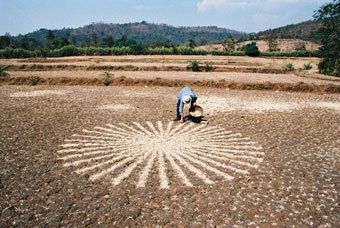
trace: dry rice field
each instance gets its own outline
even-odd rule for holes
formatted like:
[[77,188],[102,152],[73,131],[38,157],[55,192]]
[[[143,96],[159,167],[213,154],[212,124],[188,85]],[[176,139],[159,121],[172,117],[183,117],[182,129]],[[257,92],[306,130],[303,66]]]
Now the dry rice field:
[[[340,126],[340,93],[314,92],[291,92],[275,90],[243,90],[209,86],[192,86],[198,97],[197,103],[204,108],[204,118],[193,120],[187,115],[189,107],[185,107],[186,121],[182,123],[172,121],[176,114],[176,97],[181,88],[180,84],[170,87],[165,84],[161,86],[146,83],[123,85],[111,83],[107,88],[101,84],[68,86],[62,83],[55,85],[44,83],[32,86],[21,80],[14,80],[36,75],[43,79],[64,78],[98,78],[99,82],[103,79],[100,75],[108,65],[115,78],[125,77],[132,80],[165,80],[178,82],[203,80],[239,83],[273,83],[288,84],[301,83],[312,86],[339,86],[338,79],[317,74],[315,69],[318,59],[270,59],[237,57],[187,56],[158,56],[83,57],[41,59],[0,60],[0,64],[9,66],[10,79],[3,79],[0,84],[0,190],[0,227],[275,227],[337,227],[340,222]],[[311,62],[314,69],[296,74],[291,72],[269,73],[241,72],[245,68],[277,69],[290,62],[297,68]],[[193,59],[221,67],[219,72],[189,72],[185,68],[189,61]],[[92,64],[97,66],[96,70],[86,69]],[[122,70],[115,70],[125,64],[129,64]],[[138,67],[153,67],[143,71]]]

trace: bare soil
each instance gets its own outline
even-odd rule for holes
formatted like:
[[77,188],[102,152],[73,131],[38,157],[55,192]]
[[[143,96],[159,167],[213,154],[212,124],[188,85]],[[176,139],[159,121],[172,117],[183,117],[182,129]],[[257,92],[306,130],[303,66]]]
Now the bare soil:
[[[133,164],[134,160],[102,178],[93,180],[93,175],[110,167],[105,166],[95,172],[78,173],[78,169],[99,163],[103,158],[76,165],[65,166],[66,162],[74,162],[91,157],[81,150],[95,147],[94,145],[71,142],[75,135],[95,135],[82,130],[101,132],[102,137],[113,130],[108,124],[126,129],[110,136],[117,141],[120,135],[134,133],[119,123],[139,129],[133,122],[138,123],[150,132],[154,131],[146,122],[158,129],[157,123],[161,122],[165,128],[175,115],[176,96],[181,88],[132,86],[128,87],[46,86],[0,86],[0,134],[0,168],[1,186],[0,227],[258,227],[337,227],[340,221],[339,195],[340,189],[340,127],[340,96],[336,94],[294,93],[267,91],[243,91],[215,88],[193,87],[199,98],[198,102],[204,109],[206,123],[192,123],[188,119],[184,124],[174,123],[173,127],[184,133],[194,128],[193,135],[210,127],[224,130],[219,137],[234,137],[223,141],[241,139],[253,144],[242,143],[244,148],[256,145],[260,157],[256,167],[247,169],[247,174],[231,174],[233,179],[227,180],[214,173],[214,168],[227,173],[224,167],[232,164],[219,159],[208,161],[206,155],[194,157],[210,165],[205,167],[193,162],[193,158],[186,157],[185,161],[205,174],[213,183],[205,183],[178,160],[174,160],[194,186],[186,187],[170,161],[164,156],[164,164],[157,157],[151,168],[144,187],[135,187],[149,160],[140,163],[115,186],[115,173],[121,173]],[[162,178],[159,174],[160,167],[164,168],[164,174],[168,179],[168,188],[161,188]],[[151,144],[144,150],[151,153],[163,148],[163,144]],[[78,156],[76,152],[66,152],[71,147],[82,153],[81,157],[62,159],[69,155]],[[179,132],[177,144],[190,148],[185,142]],[[149,145],[146,141],[133,137],[133,142]],[[198,138],[197,145],[207,142]],[[124,142],[130,142],[130,137],[123,137]],[[145,134],[145,139],[156,140],[152,137]],[[109,138],[100,144],[113,142]],[[234,151],[242,148],[234,144]],[[236,166],[245,170],[245,166]]]
[[[0,59],[0,65],[11,66],[9,72],[11,77],[0,77],[0,227],[281,227],[337,227],[340,222],[340,138],[340,79],[317,74],[315,66],[319,60],[314,58],[303,58],[299,59],[199,56],[144,56],[88,57],[78,57],[35,59]],[[182,86],[191,86],[199,97],[197,102],[204,110],[204,118],[191,119],[185,106],[186,121],[182,124],[172,121],[176,114],[176,97]],[[191,72],[184,70],[186,62],[194,59],[235,70],[231,72]],[[314,68],[310,71],[290,72],[268,72],[290,62],[297,66],[311,62]],[[102,74],[106,67],[133,67],[139,70],[109,70],[112,75],[109,86],[104,87]],[[241,72],[248,67],[269,71],[265,73]],[[30,75],[38,76],[37,86],[31,86]],[[157,70],[140,71],[141,67],[150,67]]]

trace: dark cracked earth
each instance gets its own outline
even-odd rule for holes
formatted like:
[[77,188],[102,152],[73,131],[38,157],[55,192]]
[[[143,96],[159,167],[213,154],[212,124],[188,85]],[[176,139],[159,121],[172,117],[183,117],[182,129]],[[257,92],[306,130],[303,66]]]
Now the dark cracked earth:
[[315,227],[339,227],[340,219],[340,95],[328,95],[312,93],[299,93],[243,91],[207,88],[194,88],[198,96],[198,102],[205,110],[204,118],[198,123],[188,120],[183,124],[171,121],[175,116],[176,95],[181,88],[149,87],[94,87],[76,86],[72,87],[44,86],[0,86],[0,176],[1,180],[0,227]]

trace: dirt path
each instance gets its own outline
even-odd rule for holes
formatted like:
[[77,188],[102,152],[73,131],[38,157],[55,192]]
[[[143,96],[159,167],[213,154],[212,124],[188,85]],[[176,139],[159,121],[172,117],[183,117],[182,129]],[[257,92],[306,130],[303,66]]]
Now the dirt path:
[[208,124],[198,124],[187,122],[183,124],[173,123],[176,96],[181,88],[110,87],[0,86],[0,113],[2,117],[0,124],[0,162],[1,184],[0,227],[134,227],[232,227],[336,227],[340,221],[339,199],[340,187],[340,150],[339,129],[340,115],[340,96],[303,93],[233,91],[224,89],[194,88],[199,97],[198,103],[203,106]]

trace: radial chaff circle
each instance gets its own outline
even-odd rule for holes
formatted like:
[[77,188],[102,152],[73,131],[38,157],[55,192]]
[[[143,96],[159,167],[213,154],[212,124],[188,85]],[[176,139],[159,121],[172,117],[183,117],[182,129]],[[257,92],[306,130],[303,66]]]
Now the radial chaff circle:
[[[231,181],[236,174],[248,174],[250,169],[257,168],[262,161],[264,154],[263,149],[254,142],[238,133],[234,133],[217,126],[199,125],[190,123],[186,125],[169,122],[166,127],[160,121],[155,125],[149,121],[144,125],[134,122],[132,126],[121,123],[114,125],[108,124],[104,127],[96,127],[92,130],[83,130],[83,134],[75,134],[69,139],[65,140],[65,144],[61,145],[62,149],[58,151],[59,159],[64,160],[64,166],[75,166],[77,174],[88,174],[91,181],[104,178],[110,175],[113,185],[118,185],[133,175],[137,175],[136,187],[145,187],[147,181],[151,174],[151,170],[157,169],[157,178],[162,189],[170,188],[170,178],[168,174],[168,169],[172,169],[176,178],[186,186],[190,187],[194,185],[192,179],[196,178],[207,184],[213,184],[212,174]],[[134,172],[138,169],[138,173]]]

